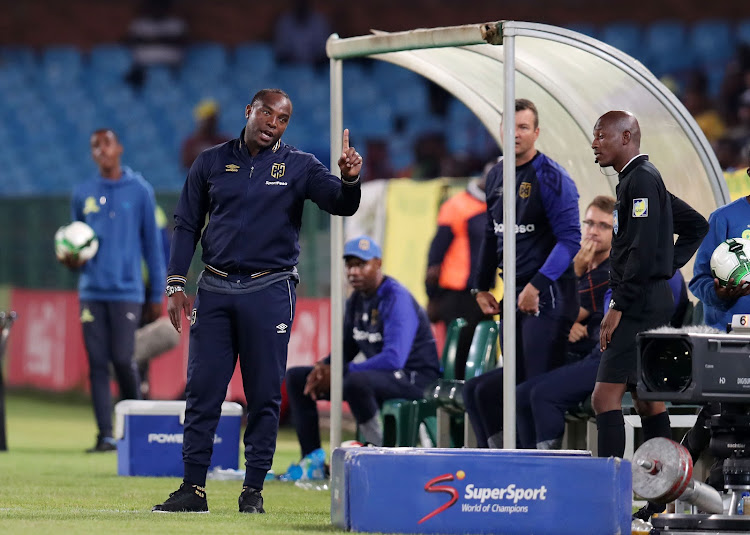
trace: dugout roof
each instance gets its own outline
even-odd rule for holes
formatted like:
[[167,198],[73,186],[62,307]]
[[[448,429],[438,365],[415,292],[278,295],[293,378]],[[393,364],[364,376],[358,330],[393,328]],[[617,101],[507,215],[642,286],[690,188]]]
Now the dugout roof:
[[[692,117],[676,97],[639,62],[611,46],[584,35],[553,26],[512,21],[390,33],[376,32],[372,35],[343,39],[333,34],[327,42],[327,53],[331,61],[331,169],[335,170],[341,147],[342,117],[342,60],[365,56],[393,63],[422,75],[449,91],[472,111],[501,146],[500,125],[505,102],[511,108],[515,97],[532,99],[539,109],[541,132],[537,147],[563,165],[577,183],[582,210],[596,194],[614,194],[618,175],[609,167],[605,177],[594,161],[591,145],[594,122],[609,110],[629,110],[638,118],[642,133],[641,151],[647,153],[660,171],[668,188],[705,216],[730,200],[722,173],[710,145]],[[340,269],[331,268],[331,368],[331,444],[340,444],[340,423],[342,360],[342,329],[343,277]],[[504,444],[515,444],[515,300],[503,299],[503,386]],[[343,251],[343,226],[339,217],[331,216],[331,258],[340,258]],[[515,157],[512,150],[513,123],[502,125],[507,137],[503,172],[508,177],[515,171]],[[505,293],[515,295],[515,262],[505,262],[504,269]],[[506,258],[515,258],[515,237],[506,224],[502,251]],[[515,221],[515,203],[505,203],[503,215],[505,221]],[[505,180],[502,193],[508,198],[515,197],[515,184]]]
[[[590,146],[594,122],[604,112],[615,109],[630,110],[638,118],[642,132],[642,150],[660,170],[669,189],[707,217],[715,208],[728,202],[729,198],[721,170],[710,146],[695,121],[675,96],[638,61],[605,43],[579,33],[548,25],[513,21],[394,33],[377,32],[373,35],[346,39],[329,38],[328,56],[339,59],[366,56],[396,64],[426,77],[450,92],[472,110],[500,145],[500,124],[503,108],[503,46],[485,43],[484,28],[497,27],[496,42],[502,42],[502,33],[515,35],[515,97],[531,99],[539,108],[541,132],[537,147],[567,168],[577,184],[583,208],[596,194],[613,194],[618,177],[605,178],[594,163]],[[472,39],[479,44],[455,45]],[[615,174],[610,167],[606,173]]]

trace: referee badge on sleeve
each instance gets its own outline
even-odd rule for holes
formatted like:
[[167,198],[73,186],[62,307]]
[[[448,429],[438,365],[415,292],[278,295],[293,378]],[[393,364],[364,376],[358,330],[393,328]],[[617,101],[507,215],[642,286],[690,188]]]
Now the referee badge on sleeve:
[[637,218],[643,218],[648,217],[648,198],[637,198],[633,200],[632,217]]

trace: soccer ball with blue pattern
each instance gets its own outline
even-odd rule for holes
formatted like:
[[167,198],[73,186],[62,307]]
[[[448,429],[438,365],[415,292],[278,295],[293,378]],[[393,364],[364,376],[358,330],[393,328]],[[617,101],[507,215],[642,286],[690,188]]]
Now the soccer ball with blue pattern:
[[55,252],[58,259],[61,260],[70,255],[75,255],[80,261],[87,261],[94,257],[98,250],[98,239],[93,229],[85,223],[80,221],[75,221],[67,225],[59,228],[55,235]]
[[733,279],[733,286],[745,281],[750,282],[750,241],[742,238],[729,238],[717,246],[712,254],[710,261],[710,265],[712,276],[719,281],[720,286],[724,287],[728,286],[730,279]]

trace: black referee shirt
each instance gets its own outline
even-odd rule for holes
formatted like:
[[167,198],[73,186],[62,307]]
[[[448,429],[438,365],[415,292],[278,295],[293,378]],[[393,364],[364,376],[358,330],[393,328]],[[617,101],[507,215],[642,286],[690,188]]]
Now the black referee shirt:
[[643,286],[655,281],[668,279],[673,275],[674,237],[671,199],[658,170],[648,160],[648,155],[639,155],[619,173],[619,183],[616,188],[617,201],[615,206],[610,275],[610,283],[615,310],[627,310],[639,294]]

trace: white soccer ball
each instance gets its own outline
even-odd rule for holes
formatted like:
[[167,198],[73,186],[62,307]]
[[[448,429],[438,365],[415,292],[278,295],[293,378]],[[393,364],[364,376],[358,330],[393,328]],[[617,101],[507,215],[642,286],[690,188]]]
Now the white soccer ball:
[[712,254],[710,261],[711,275],[719,281],[720,286],[724,287],[728,285],[730,279],[734,279],[734,285],[738,284],[744,281],[750,282],[750,241],[742,238],[729,238],[717,246]]
[[87,261],[94,257],[98,250],[98,239],[95,233],[91,227],[85,223],[80,221],[75,221],[67,225],[59,228],[55,235],[55,252],[58,259],[61,260],[69,255],[76,255],[79,260]]

